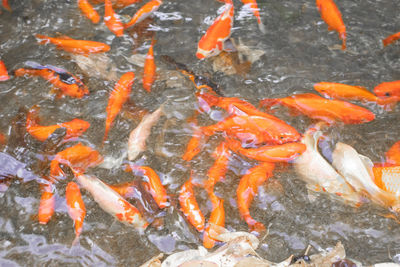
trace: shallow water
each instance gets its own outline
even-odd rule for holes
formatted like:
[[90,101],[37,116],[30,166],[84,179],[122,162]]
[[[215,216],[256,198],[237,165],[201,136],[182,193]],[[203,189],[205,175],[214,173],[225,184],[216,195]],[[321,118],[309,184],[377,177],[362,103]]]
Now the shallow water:
[[[400,2],[391,0],[337,1],[347,28],[348,39],[346,52],[340,49],[341,42],[336,32],[329,32],[316,9],[314,1],[259,1],[262,19],[266,25],[267,33],[261,35],[253,16],[244,10],[240,1],[235,1],[235,19],[232,37],[240,40],[246,45],[267,52],[260,60],[254,63],[248,76],[230,76],[213,72],[210,60],[198,61],[195,55],[198,40],[214,19],[221,4],[214,0],[183,2],[166,0],[149,24],[150,33],[126,34],[120,38],[115,37],[102,23],[94,25],[79,12],[75,1],[35,0],[10,1],[13,13],[2,10],[0,17],[0,56],[10,71],[23,66],[27,60],[59,66],[81,77],[90,90],[90,96],[83,99],[62,98],[55,99],[44,79],[16,77],[0,84],[0,130],[9,136],[8,145],[1,150],[27,166],[26,181],[13,180],[9,188],[0,196],[0,264],[41,266],[78,265],[126,265],[137,266],[161,251],[167,253],[200,245],[201,238],[185,221],[178,209],[169,208],[164,217],[164,227],[160,229],[149,227],[144,234],[118,222],[99,208],[88,193],[82,191],[87,212],[79,246],[70,247],[75,235],[72,221],[68,215],[64,198],[66,182],[58,183],[56,213],[47,225],[40,225],[35,218],[40,198],[39,186],[31,176],[40,176],[36,163],[43,145],[24,132],[22,137],[15,133],[18,124],[12,123],[21,108],[27,109],[36,104],[41,106],[42,125],[48,125],[78,117],[90,122],[92,127],[78,140],[97,149],[105,156],[118,156],[125,148],[129,133],[140,121],[128,112],[133,103],[142,108],[153,111],[166,100],[166,116],[153,128],[147,150],[134,162],[152,167],[160,176],[175,203],[180,185],[189,178],[191,168],[196,171],[196,179],[202,180],[213,161],[210,154],[223,136],[214,136],[200,155],[189,165],[180,158],[191,135],[191,127],[186,121],[196,110],[195,88],[183,77],[169,70],[169,66],[159,60],[161,55],[169,55],[201,74],[209,74],[219,84],[224,95],[240,97],[256,105],[260,99],[287,96],[297,92],[313,92],[311,84],[321,81],[339,82],[363,86],[371,89],[382,81],[400,80],[399,43],[382,48],[381,39],[400,30]],[[272,261],[280,261],[292,254],[301,254],[310,243],[316,248],[334,246],[338,240],[343,242],[349,257],[367,264],[390,260],[389,256],[400,254],[400,225],[382,215],[388,212],[369,204],[355,209],[320,194],[314,202],[309,201],[304,184],[290,168],[274,174],[273,186],[262,187],[251,208],[254,217],[269,226],[269,233],[257,252]],[[127,71],[134,71],[138,78],[133,86],[130,100],[110,131],[109,142],[101,149],[108,94],[114,85],[114,81],[86,76],[67,53],[57,49],[51,45],[38,45],[34,36],[38,33],[54,36],[58,33],[78,39],[87,39],[105,42],[113,47],[107,55],[117,67],[118,76]],[[339,141],[352,145],[356,150],[377,162],[383,160],[384,152],[400,137],[400,107],[389,113],[376,106],[369,106],[377,118],[372,122],[360,125],[336,126],[328,132],[332,143]],[[224,184],[218,183],[216,192],[225,199],[226,227],[230,230],[247,230],[247,226],[240,218],[236,208],[236,187],[240,178],[255,162],[234,155]],[[157,65],[165,78],[157,81],[149,95],[141,87],[141,69],[127,60],[133,52],[145,54],[149,46],[152,31],[156,37],[155,56]],[[117,183],[132,180],[133,176],[119,168],[110,170],[95,168],[89,171],[106,182]],[[285,120],[302,132],[313,122],[304,117],[291,117],[285,109],[278,109],[275,115]],[[211,206],[204,191],[196,190],[201,208],[208,217]],[[123,15],[132,15],[140,4],[117,11]],[[204,125],[214,123],[211,118],[202,115],[200,123]],[[104,8],[100,5],[96,8],[102,13]]]

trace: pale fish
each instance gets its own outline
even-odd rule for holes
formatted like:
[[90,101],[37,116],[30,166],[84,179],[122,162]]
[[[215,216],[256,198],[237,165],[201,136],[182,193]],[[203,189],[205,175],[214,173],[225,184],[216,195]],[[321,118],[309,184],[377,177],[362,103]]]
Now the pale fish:
[[72,59],[76,62],[79,67],[87,76],[94,77],[101,79],[105,79],[111,81],[118,81],[117,69],[116,65],[107,55],[103,54],[91,54],[87,56],[83,55],[71,54]]
[[314,191],[325,191],[331,194],[342,197],[341,199],[352,204],[356,204],[361,202],[361,196],[356,192],[352,188],[346,181],[321,155],[318,150],[318,142],[322,135],[321,131],[314,129],[309,129],[305,134],[301,141],[307,146],[306,151],[294,160],[293,164],[296,171],[299,175],[307,184],[307,189]]
[[345,177],[347,182],[358,192],[361,193],[365,192],[372,201],[377,204],[386,207],[394,207],[399,200],[396,201],[396,196],[379,188],[374,182],[372,170],[373,164],[369,158],[362,155],[358,154],[356,150],[350,146],[344,143],[338,142],[332,154],[333,161],[332,164],[341,175]]
[[120,221],[141,231],[143,231],[147,227],[149,223],[144,219],[136,207],[135,207],[128,202],[98,178],[94,176],[85,175],[76,173],[75,177],[81,187],[88,191],[103,210],[110,214],[116,218]]
[[141,152],[145,151],[146,147],[146,140],[151,132],[151,128],[156,124],[159,119],[163,114],[163,104],[157,110],[150,114],[145,115],[140,123],[130,134],[128,142],[128,160],[134,160]]

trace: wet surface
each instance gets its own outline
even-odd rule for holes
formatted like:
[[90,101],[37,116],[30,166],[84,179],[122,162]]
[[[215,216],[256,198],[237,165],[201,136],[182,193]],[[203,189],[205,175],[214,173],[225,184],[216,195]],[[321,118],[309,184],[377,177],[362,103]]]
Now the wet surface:
[[[195,56],[198,40],[213,21],[222,4],[214,0],[185,2],[165,1],[152,19],[145,21],[148,26],[138,25],[142,30],[132,31],[120,38],[115,37],[102,22],[95,26],[79,12],[76,1],[9,0],[13,13],[2,10],[0,17],[0,56],[11,73],[29,60],[61,67],[80,77],[89,88],[90,95],[82,99],[64,98],[56,99],[49,84],[41,78],[14,77],[8,81],[0,83],[0,129],[8,138],[8,143],[0,149],[1,174],[15,175],[22,179],[12,179],[7,190],[0,191],[0,264],[43,266],[75,265],[96,266],[125,265],[138,266],[161,251],[167,253],[201,245],[201,236],[187,224],[176,203],[179,188],[189,177],[191,168],[196,172],[195,179],[201,181],[214,161],[210,155],[223,137],[218,135],[211,138],[201,154],[189,164],[180,159],[193,132],[186,121],[196,110],[195,89],[189,81],[160,60],[160,55],[169,55],[198,73],[209,75],[220,85],[223,95],[243,98],[256,105],[263,98],[283,97],[300,92],[313,92],[311,84],[321,81],[338,82],[363,86],[371,90],[381,82],[400,79],[399,43],[383,48],[381,39],[400,30],[400,2],[387,0],[336,1],[347,28],[348,39],[346,52],[340,49],[341,43],[336,32],[328,32],[326,24],[322,21],[313,1],[259,1],[262,19],[266,25],[267,33],[262,35],[252,14],[242,8],[241,2],[235,1],[235,18],[232,36],[251,48],[265,50],[265,55],[255,62],[246,76],[225,74],[213,71],[211,60],[198,61]],[[47,225],[39,225],[36,217],[40,196],[37,180],[45,167],[37,163],[43,156],[43,145],[24,132],[24,112],[37,103],[40,107],[41,124],[47,125],[70,120],[76,117],[89,121],[92,126],[78,140],[99,150],[102,155],[117,157],[126,149],[129,133],[141,121],[135,111],[142,109],[153,111],[166,101],[166,114],[152,130],[146,150],[134,162],[150,166],[159,174],[174,204],[165,212],[163,228],[149,227],[144,234],[116,221],[96,204],[87,192],[82,191],[87,213],[79,246],[70,247],[74,237],[73,223],[68,215],[64,197],[67,180],[57,184],[56,212]],[[334,246],[338,240],[342,241],[349,257],[368,264],[390,260],[389,255],[393,256],[400,253],[400,225],[391,219],[383,217],[389,211],[370,205],[354,208],[319,194],[314,202],[310,202],[304,184],[290,167],[276,173],[269,183],[262,187],[251,208],[251,215],[269,227],[269,236],[263,240],[258,253],[272,261],[280,261],[292,254],[301,254],[310,243],[316,248]],[[34,35],[38,33],[53,36],[60,34],[74,38],[100,41],[112,46],[106,55],[116,68],[117,77],[128,71],[134,71],[137,77],[129,101],[115,121],[106,144],[101,148],[109,92],[116,82],[106,76],[92,77],[81,70],[69,54],[50,45],[38,45]],[[376,114],[376,120],[360,125],[337,125],[328,131],[330,143],[343,142],[353,146],[358,152],[371,158],[375,162],[383,161],[386,150],[400,138],[400,107],[389,113],[378,106],[370,105],[370,109]],[[216,185],[217,195],[225,199],[226,227],[231,230],[247,230],[247,226],[240,218],[236,206],[236,188],[241,176],[256,163],[236,155],[232,158],[225,182]],[[132,53],[146,54],[153,34],[157,40],[154,50],[159,76],[150,94],[144,91],[141,84],[142,68],[129,62]],[[88,171],[108,183],[116,184],[138,179],[120,168],[108,169],[94,168]],[[274,114],[303,132],[313,122],[304,117],[291,117],[285,108],[278,108]],[[203,214],[208,218],[211,207],[205,191],[195,188]],[[202,116],[199,122],[204,126],[212,123],[222,115],[217,110],[210,116]],[[122,15],[132,15],[142,3],[117,11]],[[20,166],[21,173],[15,173],[14,165]],[[103,6],[99,5],[95,8],[102,14]]]

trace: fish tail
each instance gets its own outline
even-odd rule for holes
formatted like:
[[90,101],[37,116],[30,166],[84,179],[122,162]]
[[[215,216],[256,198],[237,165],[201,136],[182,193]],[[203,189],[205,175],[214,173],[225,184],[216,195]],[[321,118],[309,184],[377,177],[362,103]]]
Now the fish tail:
[[48,44],[50,42],[51,38],[47,36],[39,34],[36,34],[35,36],[38,40],[39,38],[39,44]]
[[260,18],[258,21],[258,26],[260,31],[264,34],[268,33],[267,32],[265,26],[262,22]]
[[31,109],[30,108],[27,114],[26,124],[26,128],[34,127],[39,125],[40,120],[39,119],[39,113],[40,107],[37,105],[33,105]]
[[342,50],[345,50],[346,48],[346,32],[344,31],[342,32],[341,33],[340,31],[339,36],[342,41]]
[[263,99],[262,101],[261,99],[259,106],[263,107],[267,109],[269,109],[274,106],[278,104],[278,99]]

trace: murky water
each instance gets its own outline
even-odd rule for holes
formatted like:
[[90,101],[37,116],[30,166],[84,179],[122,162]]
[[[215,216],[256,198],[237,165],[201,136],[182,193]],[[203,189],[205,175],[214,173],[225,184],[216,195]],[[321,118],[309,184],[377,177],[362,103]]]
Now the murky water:
[[[253,16],[244,10],[240,1],[235,1],[236,11],[232,37],[255,49],[265,50],[266,54],[252,66],[250,73],[245,76],[230,76],[213,72],[210,61],[197,61],[195,54],[198,40],[212,22],[221,3],[214,1],[165,1],[149,24],[149,32],[133,32],[117,39],[102,23],[94,25],[81,14],[75,1],[37,0],[10,1],[13,13],[2,10],[0,17],[0,56],[10,70],[22,67],[26,60],[59,66],[79,75],[90,89],[90,96],[83,99],[62,98],[57,100],[50,92],[50,85],[40,78],[14,78],[0,84],[0,128],[3,133],[10,134],[9,143],[1,150],[27,166],[26,182],[13,180],[9,188],[0,196],[0,265],[58,266],[63,265],[139,265],[161,251],[167,253],[200,245],[200,236],[188,226],[178,209],[171,208],[165,213],[163,229],[148,228],[144,234],[118,222],[98,207],[89,194],[82,192],[87,211],[80,246],[70,247],[74,236],[73,223],[68,215],[64,197],[66,182],[57,185],[56,213],[47,225],[40,225],[35,217],[40,199],[39,187],[32,177],[38,175],[36,165],[43,145],[28,135],[18,136],[14,130],[19,127],[15,120],[21,107],[27,109],[36,104],[41,106],[42,123],[48,125],[78,117],[91,122],[89,130],[80,138],[81,142],[96,148],[105,156],[118,156],[125,149],[129,132],[140,122],[128,110],[133,105],[152,111],[167,100],[167,115],[154,127],[148,143],[148,150],[137,159],[137,163],[151,166],[160,176],[175,203],[180,185],[189,178],[191,168],[196,171],[196,178],[201,180],[213,162],[210,154],[222,136],[213,137],[200,155],[190,165],[180,159],[191,134],[191,128],[186,121],[196,109],[193,85],[159,60],[160,55],[170,55],[199,73],[208,73],[220,85],[225,96],[237,96],[255,104],[262,98],[287,96],[296,92],[312,92],[312,84],[321,81],[341,82],[372,88],[381,82],[400,79],[400,47],[397,43],[382,49],[381,39],[400,30],[400,2],[391,0],[336,1],[342,13],[348,34],[348,48],[344,53],[340,48],[341,43],[336,32],[328,32],[315,7],[315,1],[259,1],[262,18],[266,24],[267,34],[261,34]],[[274,174],[273,187],[262,187],[250,210],[254,217],[269,226],[269,236],[264,239],[258,253],[272,261],[282,260],[292,254],[300,254],[310,244],[317,248],[332,246],[339,240],[343,242],[349,257],[357,259],[366,264],[390,260],[389,257],[400,253],[400,226],[393,220],[380,216],[388,212],[369,204],[355,209],[321,195],[313,202],[309,202],[304,184],[290,168]],[[54,36],[59,33],[78,39],[87,39],[105,42],[113,48],[107,54],[117,67],[118,76],[127,71],[134,71],[138,78],[133,87],[130,102],[115,122],[109,136],[109,142],[101,149],[108,96],[114,85],[114,81],[86,76],[68,54],[50,45],[44,46],[38,45],[34,35],[38,33]],[[400,136],[400,108],[388,113],[375,106],[369,107],[377,116],[375,121],[357,126],[337,126],[329,131],[333,143],[340,140],[353,146],[361,153],[378,162],[382,160],[384,153]],[[236,187],[241,176],[254,162],[234,156],[225,182],[216,187],[217,193],[225,199],[226,227],[231,230],[247,230],[247,225],[240,219],[236,206]],[[155,33],[157,41],[155,48],[156,63],[163,73],[150,94],[141,89],[141,69],[127,61],[133,52],[145,54],[150,44],[151,33]],[[89,171],[106,182],[116,183],[133,180],[133,176],[119,168],[111,170],[96,168]],[[282,108],[275,114],[303,132],[312,122],[304,117],[292,117]],[[204,191],[197,190],[199,204],[207,217],[211,208]],[[122,15],[132,15],[140,4],[117,11]],[[201,122],[205,125],[213,123],[211,118],[203,116]],[[174,86],[165,81],[165,77],[176,81]],[[98,5],[101,14],[104,8]],[[280,183],[283,189],[279,194]]]

